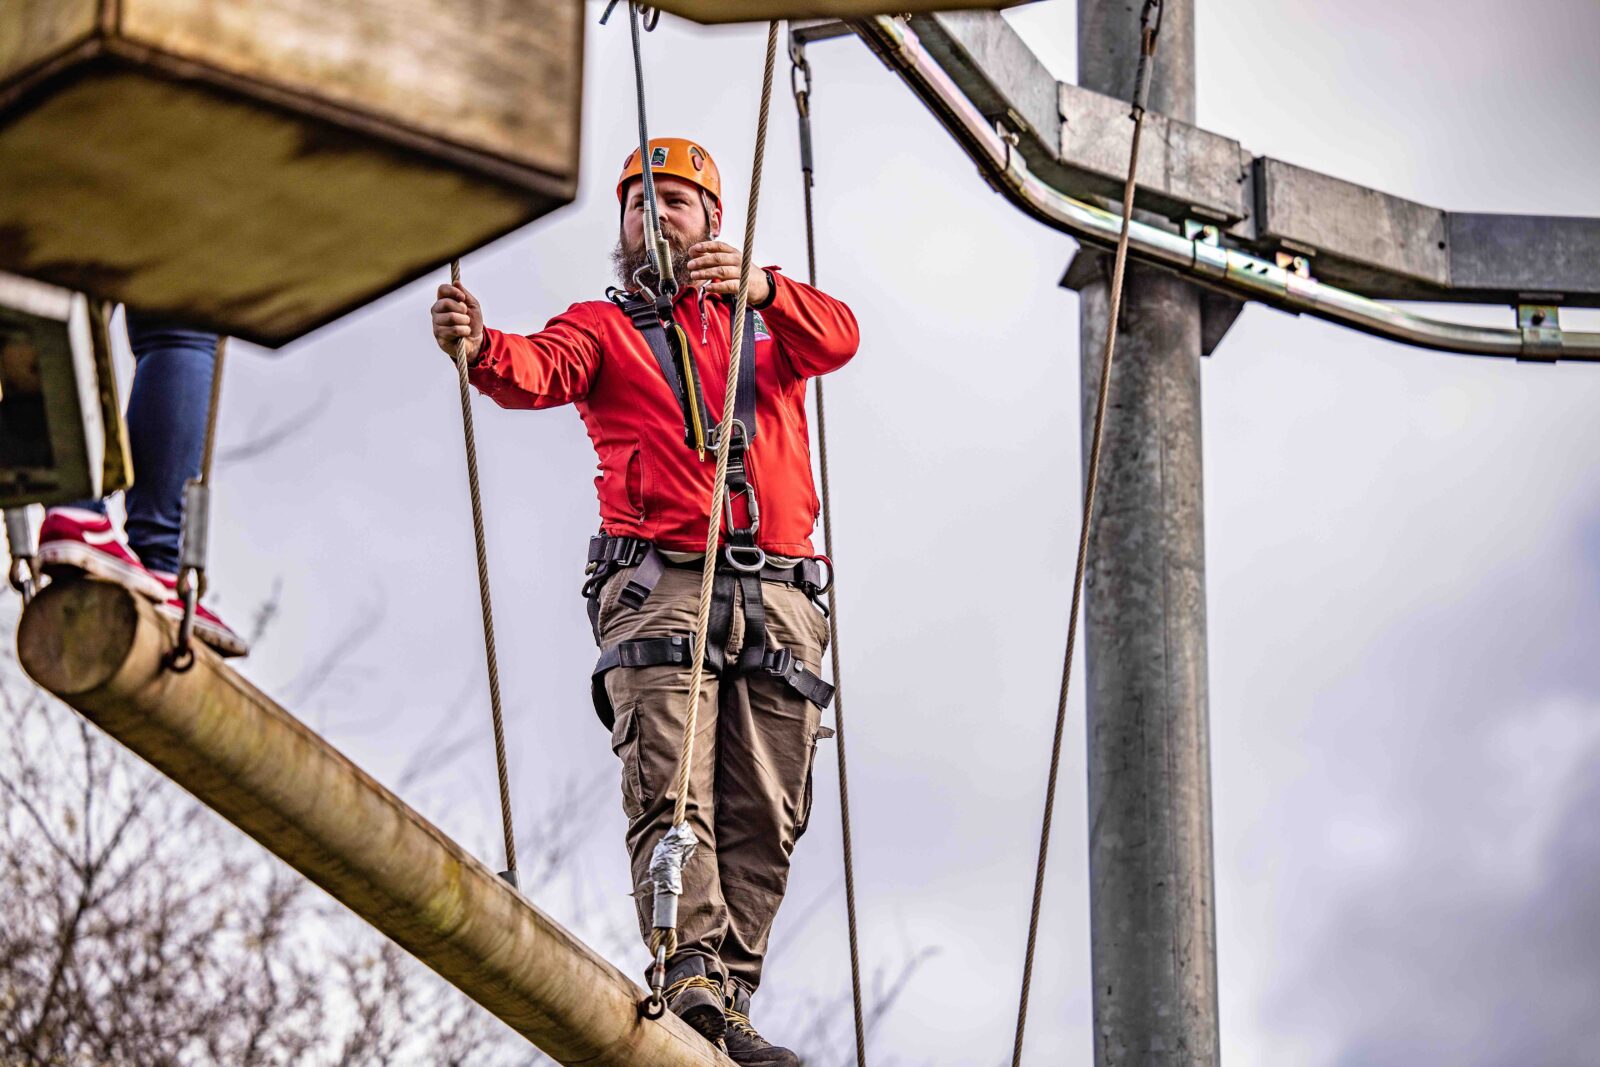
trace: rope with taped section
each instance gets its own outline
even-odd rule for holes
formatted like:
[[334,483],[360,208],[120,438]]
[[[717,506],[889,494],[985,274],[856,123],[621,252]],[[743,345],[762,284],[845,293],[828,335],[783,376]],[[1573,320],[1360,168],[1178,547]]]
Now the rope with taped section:
[[1141,138],[1157,38],[1161,24],[1162,0],[1146,0],[1141,15],[1141,54],[1130,116],[1134,123],[1129,162],[1122,203],[1122,226],[1115,252],[1106,335],[1093,427],[1067,636],[1045,800],[1012,1059],[1012,1067],[1020,1067],[1047,866],[1072,669],[1098,479],[1104,427],[1125,275]]
[[715,467],[691,663],[688,704],[673,788],[675,799],[672,827],[656,847],[649,869],[655,891],[653,927],[650,944],[655,957],[651,994],[644,1007],[649,1016],[661,1012],[666,962],[677,950],[677,903],[682,891],[682,870],[694,852],[697,840],[688,822],[689,792],[719,539],[727,488],[727,476],[745,320],[749,299],[749,287],[778,37],[778,22],[772,21],[768,27],[752,173],[737,294],[733,312],[723,415],[719,421]]

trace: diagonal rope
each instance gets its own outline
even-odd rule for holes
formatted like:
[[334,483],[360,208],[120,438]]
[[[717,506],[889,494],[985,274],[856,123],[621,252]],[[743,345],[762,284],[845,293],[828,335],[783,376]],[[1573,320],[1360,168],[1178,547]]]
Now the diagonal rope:
[[[733,313],[723,415],[719,423],[715,469],[689,683],[689,701],[674,783],[676,794],[673,820],[674,828],[686,826],[690,779],[702,684],[718,543],[726,493],[726,478],[730,449],[746,310],[775,63],[779,22],[771,21],[768,29],[756,140],[738,289]],[[676,951],[676,930],[657,929],[652,932],[652,950],[658,952],[664,946],[669,957]]]
[[[843,858],[857,1063],[858,1067],[866,1067],[865,1031],[848,785],[845,722],[836,584],[831,573],[827,594],[836,737],[839,759],[839,784]],[[814,167],[810,121],[811,72],[801,43],[794,46],[791,81],[800,125],[801,165],[803,181],[808,281],[815,288],[817,281],[813,193]],[[825,553],[832,572],[834,556],[828,441],[823,379],[815,379],[819,465]]]
[[[1159,29],[1161,0],[1146,0],[1141,19],[1141,57],[1131,116],[1134,123],[1128,171],[1122,202],[1123,220],[1115,254],[1104,353],[1094,419],[1067,636],[1045,800],[1012,1059],[1012,1067],[1020,1067],[1052,827],[1070,683],[1098,480],[1104,426],[1123,291],[1149,72]],[[1153,8],[1157,17],[1151,21]]]
[[[484,637],[506,864],[502,876],[515,888],[518,883],[508,766],[493,620],[485,534],[468,372],[467,337],[457,339],[454,355],[459,385]],[[460,260],[451,262],[451,284],[460,288]]]

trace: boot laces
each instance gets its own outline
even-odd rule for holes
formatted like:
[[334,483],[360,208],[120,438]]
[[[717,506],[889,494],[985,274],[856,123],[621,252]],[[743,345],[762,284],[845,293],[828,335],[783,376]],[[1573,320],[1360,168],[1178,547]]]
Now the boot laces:
[[725,1012],[729,1030],[734,1031],[751,1040],[769,1044],[753,1026],[748,1016],[729,1007]]
[[720,998],[723,992],[719,986],[704,975],[695,974],[682,978],[668,986],[664,992],[664,997],[668,1000],[674,1000],[689,990],[698,988],[708,990]]

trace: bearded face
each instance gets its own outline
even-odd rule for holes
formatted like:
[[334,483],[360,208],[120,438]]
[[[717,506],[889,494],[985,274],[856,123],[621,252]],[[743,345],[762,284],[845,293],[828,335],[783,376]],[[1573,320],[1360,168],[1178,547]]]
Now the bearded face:
[[[620,285],[627,289],[634,286],[637,272],[648,265],[649,259],[642,235],[639,241],[629,244],[625,235],[621,235],[612,252],[612,262]],[[662,220],[662,229],[671,250],[673,276],[681,280],[687,275],[688,249],[698,243],[709,240],[711,235],[709,225],[703,222],[697,232],[685,232]]]

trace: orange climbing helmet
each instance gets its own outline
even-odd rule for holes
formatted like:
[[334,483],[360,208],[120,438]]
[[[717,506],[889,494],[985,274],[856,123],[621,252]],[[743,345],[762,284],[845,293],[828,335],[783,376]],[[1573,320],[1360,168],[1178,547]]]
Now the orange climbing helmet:
[[[721,187],[719,171],[709,152],[697,143],[683,138],[663,137],[650,140],[651,169],[654,176],[671,176],[688,181],[700,187],[714,199],[719,207],[721,202]],[[631,180],[643,176],[637,147],[626,158],[617,186],[618,202],[624,202],[626,187]]]

